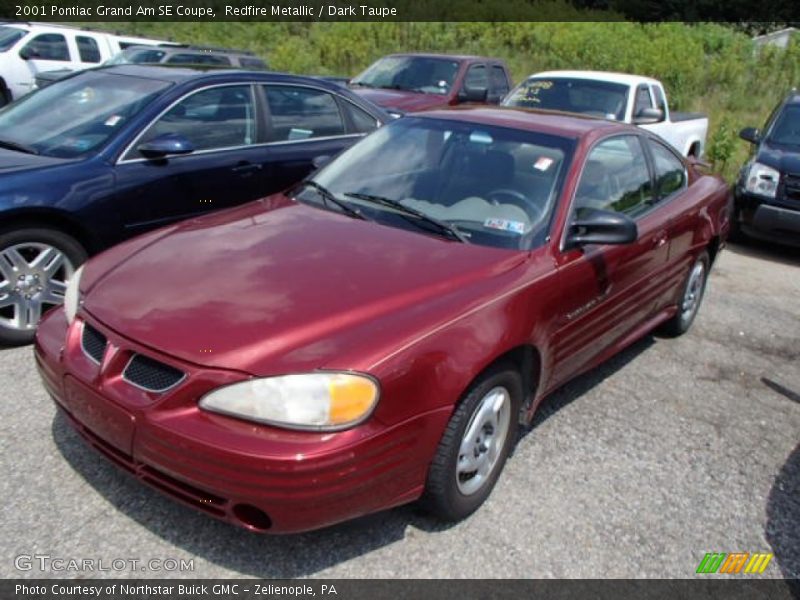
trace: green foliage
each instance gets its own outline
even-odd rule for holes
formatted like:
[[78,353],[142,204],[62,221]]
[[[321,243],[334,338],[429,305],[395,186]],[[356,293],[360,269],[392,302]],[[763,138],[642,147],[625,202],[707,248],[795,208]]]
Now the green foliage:
[[784,50],[766,46],[757,53],[748,35],[740,29],[709,23],[688,24],[669,22],[644,24],[620,21],[615,13],[605,13],[606,18],[618,21],[597,22],[597,13],[579,12],[559,0],[529,5],[525,0],[509,0],[507,9],[536,9],[536,19],[563,19],[566,10],[594,21],[498,22],[251,22],[247,23],[163,22],[108,23],[109,29],[185,42],[248,48],[267,59],[275,70],[312,74],[354,76],[380,56],[394,52],[417,51],[492,55],[505,59],[517,81],[531,73],[549,69],[588,69],[620,71],[656,77],[666,86],[672,108],[679,110],[699,110],[709,113],[710,123],[708,152],[716,167],[730,178],[747,153],[747,145],[735,139],[735,132],[743,126],[761,126],[774,105],[791,87],[800,84],[800,47],[797,40]]
[[718,172],[724,172],[734,154],[737,139],[737,135],[728,118],[723,118],[719,125],[713,132],[708,140],[706,155],[711,162],[713,169]]

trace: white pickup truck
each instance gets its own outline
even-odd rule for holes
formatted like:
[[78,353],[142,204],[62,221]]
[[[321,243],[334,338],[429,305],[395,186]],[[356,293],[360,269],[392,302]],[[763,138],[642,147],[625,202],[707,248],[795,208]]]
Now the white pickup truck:
[[638,125],[659,135],[685,156],[701,157],[705,149],[708,121],[707,116],[697,113],[681,113],[670,111],[662,84],[655,79],[633,75],[598,71],[549,71],[531,75],[512,90],[503,101],[502,105],[586,114]]
[[40,23],[16,22],[0,23],[0,106],[17,99],[33,90],[36,73],[58,69],[79,70],[97,66],[129,46],[146,44],[151,45],[162,43],[156,40],[118,35],[73,27]]

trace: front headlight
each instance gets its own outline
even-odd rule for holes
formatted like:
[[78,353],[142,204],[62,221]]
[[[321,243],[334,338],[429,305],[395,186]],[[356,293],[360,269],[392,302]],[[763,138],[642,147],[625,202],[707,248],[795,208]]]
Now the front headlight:
[[78,309],[80,297],[79,286],[84,266],[80,266],[74,273],[67,284],[64,296],[64,309],[68,323],[72,323],[76,315]]
[[371,412],[378,400],[379,390],[377,383],[369,377],[347,373],[321,373],[316,373],[253,379],[217,389],[204,396],[199,402],[201,409],[293,429],[328,430],[339,430],[351,427],[364,420]]
[[750,193],[772,198],[776,196],[780,173],[775,169],[766,165],[754,161],[749,168],[745,182],[745,190]]

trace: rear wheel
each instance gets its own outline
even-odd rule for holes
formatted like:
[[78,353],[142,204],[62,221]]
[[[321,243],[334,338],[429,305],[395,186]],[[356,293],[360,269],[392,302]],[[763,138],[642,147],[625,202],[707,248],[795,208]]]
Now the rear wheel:
[[681,295],[678,305],[678,312],[668,321],[661,326],[661,333],[671,337],[676,337],[688,331],[695,318],[703,299],[710,262],[708,254],[704,251],[697,258],[690,269],[681,291]]
[[42,315],[48,310],[63,303],[67,283],[79,265],[86,260],[87,254],[83,247],[71,237],[59,231],[45,228],[26,228],[0,232],[0,344],[24,344],[32,342],[36,327]]
[[518,371],[510,365],[504,364],[491,369],[474,382],[450,419],[429,470],[423,503],[434,515],[446,520],[459,520],[474,512],[488,497],[497,480],[515,440],[522,395],[522,380]]

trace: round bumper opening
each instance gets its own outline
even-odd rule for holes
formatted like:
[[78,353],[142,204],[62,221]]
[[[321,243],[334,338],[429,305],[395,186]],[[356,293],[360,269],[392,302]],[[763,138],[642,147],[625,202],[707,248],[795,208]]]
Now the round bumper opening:
[[260,509],[254,506],[246,504],[238,504],[233,507],[233,514],[246,528],[257,531],[266,531],[271,527],[272,523],[268,515]]

